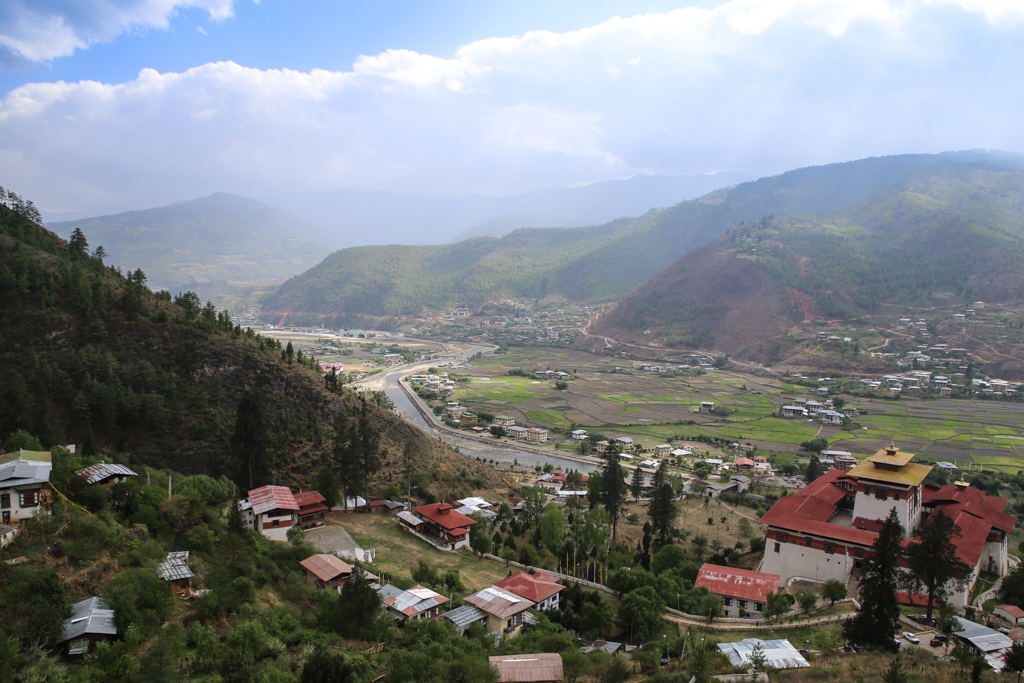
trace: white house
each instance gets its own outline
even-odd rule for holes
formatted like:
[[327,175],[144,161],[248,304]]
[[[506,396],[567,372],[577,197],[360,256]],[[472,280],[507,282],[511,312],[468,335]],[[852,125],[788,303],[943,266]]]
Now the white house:
[[269,485],[248,492],[248,500],[240,501],[239,506],[245,516],[248,528],[257,531],[271,540],[286,542],[288,529],[297,524],[297,514],[300,508],[289,488]]
[[26,519],[33,516],[52,503],[48,486],[52,466],[50,453],[20,450],[0,457],[0,525],[18,525]]

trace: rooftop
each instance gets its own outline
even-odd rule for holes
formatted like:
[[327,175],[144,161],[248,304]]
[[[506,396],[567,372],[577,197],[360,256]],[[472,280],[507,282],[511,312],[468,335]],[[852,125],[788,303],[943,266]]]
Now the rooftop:
[[58,642],[64,642],[78,638],[85,635],[117,635],[117,630],[114,621],[114,612],[102,598],[92,597],[77,603],[72,608],[72,616],[64,621],[64,630],[63,634]]
[[463,533],[466,527],[473,525],[476,521],[453,509],[451,505],[444,503],[434,503],[413,508],[415,512],[428,521],[455,533],[460,529]]
[[342,575],[347,575],[351,574],[352,566],[344,562],[335,556],[326,554],[316,554],[300,562],[300,566],[312,573],[318,578],[323,581],[330,581]]
[[524,611],[535,606],[535,602],[492,586],[465,597],[465,601],[478,607],[487,613],[503,619]]
[[777,575],[709,564],[705,564],[701,569],[695,583],[695,587],[706,586],[713,594],[760,602],[766,602],[768,592],[777,592],[781,576]]
[[265,513],[276,509],[298,511],[299,507],[290,489],[286,487],[268,485],[248,492],[253,511],[257,515]]
[[562,681],[564,677],[562,660],[560,655],[556,653],[529,654],[494,656],[489,657],[490,665],[498,670],[501,683],[541,683],[555,681]]
[[103,463],[102,462],[76,472],[77,475],[85,479],[88,484],[95,484],[109,478],[117,476],[137,476],[137,473],[124,465]]
[[398,612],[406,616],[414,616],[424,611],[448,602],[448,598],[420,585],[416,585],[412,588],[401,592],[396,595],[384,597],[383,603]]
[[736,642],[719,644],[718,647],[734,666],[742,666],[750,663],[751,654],[756,646],[760,645],[769,666],[776,669],[803,668],[809,668],[810,664],[790,642],[784,639],[765,641],[754,638],[750,638]]
[[525,572],[518,572],[494,584],[498,588],[503,589],[519,597],[539,603],[565,589],[563,585],[557,583],[557,578],[540,572],[532,575]]

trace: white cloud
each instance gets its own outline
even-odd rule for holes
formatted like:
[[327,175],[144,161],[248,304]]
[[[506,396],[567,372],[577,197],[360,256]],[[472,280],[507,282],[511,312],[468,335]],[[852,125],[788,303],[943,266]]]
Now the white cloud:
[[0,48],[5,48],[18,57],[31,62],[43,62],[70,55],[95,43],[108,41],[125,32],[151,28],[166,29],[169,25],[169,19],[180,8],[198,8],[207,11],[211,20],[221,21],[234,15],[234,0],[54,0],[48,3],[37,0],[3,0],[0,4]]
[[196,29],[197,32],[205,36],[209,36],[205,29],[201,26],[197,26]]
[[229,62],[205,64],[176,74],[145,69],[127,83],[36,83],[14,89],[0,103],[0,184],[13,187],[48,210],[87,210],[92,206],[146,206],[223,190],[258,196],[290,191],[351,187],[423,193],[507,193],[555,183],[572,185],[644,172],[685,173],[729,169],[758,173],[874,155],[978,147],[1024,150],[1024,135],[1015,116],[1024,104],[1024,84],[1015,67],[1024,55],[1024,27],[1015,13],[1001,11],[995,2],[899,3],[736,0],[712,10],[688,8],[664,14],[619,18],[567,33],[538,31],[471,42],[447,57],[397,49],[359,58],[350,71],[253,69]]

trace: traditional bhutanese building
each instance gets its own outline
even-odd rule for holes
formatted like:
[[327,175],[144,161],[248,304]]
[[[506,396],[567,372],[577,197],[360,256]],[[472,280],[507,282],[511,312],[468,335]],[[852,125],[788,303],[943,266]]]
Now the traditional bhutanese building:
[[922,484],[932,466],[910,462],[912,457],[891,444],[847,471],[832,470],[795,494],[780,499],[760,521],[768,526],[764,559],[758,571],[780,575],[780,586],[786,586],[793,578],[821,582],[834,578],[848,585],[851,575],[858,575],[862,560],[868,556],[883,521],[892,509],[896,510],[906,538],[913,537],[923,520],[939,509],[961,528],[962,537],[954,540],[959,558],[973,568],[966,589],[950,596],[950,603],[964,605],[980,571],[1002,576],[1007,573],[1007,538],[1017,519],[1003,512],[1007,502],[961,482],[939,488]]

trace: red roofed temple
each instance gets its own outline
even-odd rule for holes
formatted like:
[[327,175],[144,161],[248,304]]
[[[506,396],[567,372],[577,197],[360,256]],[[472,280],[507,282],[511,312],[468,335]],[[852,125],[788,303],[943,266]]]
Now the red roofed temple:
[[895,508],[907,539],[912,538],[923,521],[940,509],[961,528],[962,537],[954,540],[959,558],[974,568],[965,589],[950,596],[949,602],[959,606],[964,605],[981,571],[1004,577],[1008,571],[1007,539],[1017,520],[1003,511],[1007,502],[961,482],[939,488],[923,484],[932,466],[911,461],[913,457],[891,444],[847,471],[833,469],[793,495],[782,498],[759,520],[768,526],[764,559],[760,569],[780,576],[784,587],[797,578],[820,583],[834,578],[851,587],[858,579],[862,560],[869,554],[883,520]]

